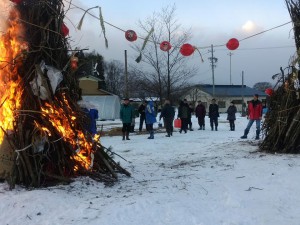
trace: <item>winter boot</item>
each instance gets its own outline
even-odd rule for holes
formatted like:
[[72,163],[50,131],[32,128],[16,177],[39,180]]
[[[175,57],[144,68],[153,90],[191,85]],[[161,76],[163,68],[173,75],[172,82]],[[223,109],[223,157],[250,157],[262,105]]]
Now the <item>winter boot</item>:
[[247,137],[247,133],[248,135],[249,131],[250,130],[246,129],[245,128],[244,135],[239,138],[244,139],[248,138]]
[[216,125],[215,127],[215,131],[218,131],[218,129]]
[[154,131],[150,131],[150,137],[149,135],[148,139],[154,139]]
[[203,130],[205,130],[205,126],[203,126]]
[[123,132],[123,136],[122,140],[125,140],[125,132]]
[[214,130],[212,125],[211,128],[212,132]]
[[151,139],[154,139],[154,131],[151,131],[151,135],[150,133]]
[[200,126],[198,130],[202,130],[202,126]]
[[233,124],[232,127],[232,131],[235,131],[235,124]]
[[126,140],[130,140],[129,137],[129,132],[126,132]]
[[256,130],[256,136],[255,140],[259,140],[259,138],[260,130]]

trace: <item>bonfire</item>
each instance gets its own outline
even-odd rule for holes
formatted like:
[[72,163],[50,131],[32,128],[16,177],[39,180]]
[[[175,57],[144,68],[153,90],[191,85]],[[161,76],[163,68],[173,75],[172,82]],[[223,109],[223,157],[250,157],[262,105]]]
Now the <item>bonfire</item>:
[[37,187],[64,182],[70,182],[75,177],[81,175],[87,175],[97,180],[108,183],[112,183],[118,179],[117,173],[131,175],[113,160],[113,152],[100,144],[100,134],[90,134],[85,127],[88,119],[77,103],[80,98],[80,92],[76,78],[76,67],[72,61],[78,50],[72,50],[68,43],[66,27],[63,21],[65,17],[62,0],[15,0],[9,6],[9,12],[0,41],[0,122],[0,179],[6,179],[12,189],[17,183],[29,187]]

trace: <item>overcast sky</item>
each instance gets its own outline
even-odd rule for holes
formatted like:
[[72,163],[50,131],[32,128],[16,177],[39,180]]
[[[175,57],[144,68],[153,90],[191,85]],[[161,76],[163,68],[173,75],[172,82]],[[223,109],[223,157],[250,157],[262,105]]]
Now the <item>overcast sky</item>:
[[[256,0],[246,1],[228,0],[224,1],[216,0],[191,0],[187,1],[179,0],[128,0],[124,1],[118,0],[104,0],[100,1],[90,0],[73,0],[72,3],[86,9],[96,6],[101,6],[104,20],[124,30],[133,29],[139,36],[141,31],[137,25],[138,20],[143,21],[155,12],[159,12],[164,7],[176,4],[176,17],[179,23],[186,29],[191,28],[193,37],[189,43],[200,48],[205,46],[226,44],[230,38],[242,39],[285,23],[291,20],[284,0]],[[280,67],[286,68],[296,49],[293,38],[292,23],[240,42],[240,47],[231,53],[231,78],[233,84],[242,84],[242,71],[244,71],[244,81],[246,85],[251,87],[258,82],[269,82],[274,83],[270,76],[280,72]],[[95,50],[104,56],[105,60],[115,59],[124,62],[124,50],[128,50],[129,64],[135,64],[137,53],[131,50],[130,44],[125,38],[123,32],[105,23],[106,32],[110,48],[105,48],[104,40],[99,20],[87,15],[84,20],[81,31],[74,29],[84,12],[73,8],[67,15],[66,22],[70,28],[71,43],[73,47],[77,46],[81,48],[87,47],[91,50]],[[216,47],[213,55],[219,59],[215,71],[215,84],[230,84],[230,61],[229,50],[225,47]],[[189,58],[191,64],[198,68],[198,73],[192,82],[212,84],[212,74],[209,59],[211,55],[207,49],[201,49],[205,63],[200,63],[200,56],[196,53]],[[88,11],[99,17],[99,9],[93,9]],[[143,40],[138,40],[137,44],[143,45]]]

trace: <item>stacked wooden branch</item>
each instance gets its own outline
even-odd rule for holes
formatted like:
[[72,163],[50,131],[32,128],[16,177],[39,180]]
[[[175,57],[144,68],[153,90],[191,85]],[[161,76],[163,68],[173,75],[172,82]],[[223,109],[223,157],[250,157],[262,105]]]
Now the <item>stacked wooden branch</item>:
[[300,153],[300,109],[299,88],[295,85],[298,80],[297,74],[293,73],[288,76],[288,78],[281,87],[279,87],[269,99],[269,110],[266,116],[265,121],[263,125],[263,130],[265,134],[265,138],[261,144],[260,148],[265,151],[275,153]]
[[[0,163],[2,157],[6,157],[6,162],[10,161],[5,168],[5,173],[1,174],[0,168],[0,178],[5,178],[12,188],[17,184],[22,184],[29,187],[36,187],[55,184],[59,182],[69,182],[78,175],[88,175],[97,180],[111,183],[117,180],[117,172],[130,176],[130,174],[117,163],[113,159],[111,151],[100,144],[98,137],[94,137],[86,131],[85,126],[88,119],[76,102],[80,99],[78,83],[75,77],[76,72],[70,68],[70,57],[73,51],[70,51],[67,40],[62,34],[61,29],[64,17],[63,0],[25,0],[16,7],[20,13],[20,21],[25,29],[23,38],[28,44],[28,51],[21,64],[18,68],[18,72],[22,79],[22,106],[15,113],[14,129],[9,132],[5,131],[5,138],[0,148]],[[47,70],[41,66],[42,62],[61,71],[64,78],[55,91],[52,90],[49,77],[47,75]],[[39,75],[46,93],[47,99],[42,99],[33,92],[31,83],[36,81]],[[6,152],[2,156],[1,152]]]
[[278,88],[270,98],[269,103],[269,111],[266,116],[266,119],[263,126],[263,130],[266,136],[260,147],[263,150],[274,153],[300,153],[300,81],[300,75],[299,70],[296,69],[296,65],[299,64],[300,36],[300,2],[297,0],[286,0],[286,4],[290,14],[294,27],[295,42],[297,50],[297,55],[295,60],[291,64],[292,71],[287,78],[284,77],[283,70],[281,80],[282,86]]

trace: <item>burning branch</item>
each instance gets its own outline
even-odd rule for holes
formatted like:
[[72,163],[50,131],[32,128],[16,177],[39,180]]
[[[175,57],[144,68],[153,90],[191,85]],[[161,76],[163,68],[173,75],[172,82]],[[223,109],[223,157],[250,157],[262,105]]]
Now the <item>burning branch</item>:
[[0,166],[0,178],[5,178],[12,188],[17,184],[22,184],[31,187],[36,187],[54,184],[61,182],[68,183],[75,177],[81,175],[87,175],[97,180],[111,183],[117,180],[117,172],[130,176],[128,172],[112,159],[112,155],[100,144],[99,135],[94,136],[88,133],[85,127],[87,119],[84,113],[77,103],[80,98],[80,92],[74,69],[70,68],[70,59],[68,43],[61,30],[64,17],[63,4],[62,0],[24,0],[12,9],[11,14],[7,22],[7,32],[0,37],[0,116],[0,161],[4,158],[8,161],[6,168]]

